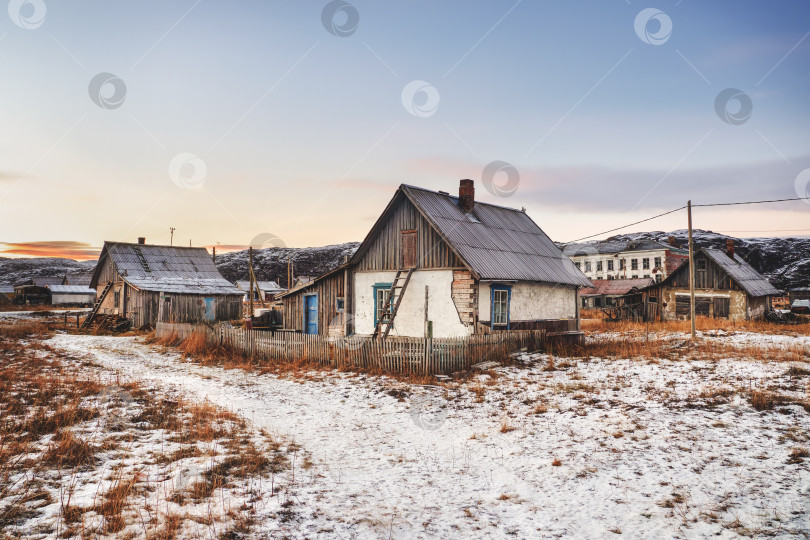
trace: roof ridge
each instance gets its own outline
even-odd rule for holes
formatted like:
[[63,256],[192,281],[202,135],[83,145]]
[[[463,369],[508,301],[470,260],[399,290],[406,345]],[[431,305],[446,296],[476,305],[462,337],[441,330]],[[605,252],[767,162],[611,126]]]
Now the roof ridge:
[[[437,195],[446,196],[453,199],[458,199],[458,195],[453,195],[448,192],[447,191],[447,195],[437,190],[432,190],[418,186],[403,183],[399,186],[404,187],[411,189],[415,189],[432,193]],[[478,205],[479,204],[501,209],[508,210],[522,214],[527,214],[519,209],[501,205],[475,200],[475,204]]]

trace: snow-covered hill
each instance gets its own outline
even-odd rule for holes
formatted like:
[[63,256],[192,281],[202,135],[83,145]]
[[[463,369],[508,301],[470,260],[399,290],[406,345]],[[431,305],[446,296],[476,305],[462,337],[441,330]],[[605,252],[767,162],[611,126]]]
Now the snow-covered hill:
[[[773,285],[780,289],[788,289],[796,287],[810,286],[810,238],[737,238],[704,230],[696,229],[693,233],[696,248],[708,247],[725,249],[727,239],[732,238],[735,242],[735,252],[771,281]],[[675,237],[677,243],[685,249],[688,245],[688,230],[681,229],[670,232],[656,231],[616,235],[606,240],[615,241],[654,240],[666,244],[669,236]]]
[[12,285],[33,277],[62,277],[67,273],[83,273],[92,272],[96,265],[96,260],[79,262],[70,259],[58,258],[6,258],[0,257],[0,285]]
[[[316,277],[335,268],[344,262],[345,257],[351,257],[359,246],[359,242],[348,243],[319,247],[297,248],[283,248],[273,247],[254,251],[254,270],[259,280],[275,280],[283,287],[287,288],[287,261],[292,256],[294,276],[305,276]],[[230,281],[243,280],[248,279],[248,250],[222,254],[217,256],[217,266],[224,277]]]

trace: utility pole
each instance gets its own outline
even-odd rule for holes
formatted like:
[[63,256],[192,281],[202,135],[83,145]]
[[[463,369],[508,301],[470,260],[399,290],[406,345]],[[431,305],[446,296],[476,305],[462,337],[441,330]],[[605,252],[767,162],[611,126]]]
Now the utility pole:
[[691,331],[691,339],[696,340],[695,303],[695,277],[694,254],[692,223],[692,209],[691,200],[689,200],[687,204],[688,216],[688,229],[689,251],[689,273],[690,295],[690,309]]
[[252,245],[249,249],[249,299],[249,317],[252,319],[254,312],[253,294],[254,286],[252,267],[253,267],[253,250]]
[[170,227],[170,246],[174,245],[173,244],[173,234],[176,229],[175,227]]

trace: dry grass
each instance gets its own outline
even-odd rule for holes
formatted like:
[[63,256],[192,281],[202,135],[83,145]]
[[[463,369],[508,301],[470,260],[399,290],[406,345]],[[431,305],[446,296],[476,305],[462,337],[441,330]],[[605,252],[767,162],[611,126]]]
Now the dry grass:
[[[722,330],[728,332],[743,331],[767,334],[810,335],[810,318],[798,324],[790,324],[774,323],[762,320],[746,321],[732,321],[725,319],[717,319],[701,316],[697,316],[695,322],[697,331]],[[654,332],[671,332],[689,333],[691,329],[690,320],[647,323],[627,321],[608,322],[603,317],[587,318],[583,317],[581,324],[582,330],[594,332],[631,332],[642,333],[647,331]]]
[[[290,469],[288,453],[299,450],[293,445],[285,445],[265,434],[256,434],[241,417],[207,403],[193,403],[172,399],[131,382],[110,387],[99,380],[99,370],[75,360],[64,358],[37,340],[48,333],[47,326],[36,323],[0,324],[0,501],[0,530],[12,532],[21,522],[38,517],[47,506],[58,502],[60,521],[45,534],[66,537],[95,537],[101,535],[132,536],[127,527],[135,524],[137,503],[155,487],[137,472],[142,466],[151,464],[169,469],[180,461],[208,463],[197,483],[182,487],[173,499],[181,503],[186,499],[206,503],[218,490],[233,488],[267,476],[269,485],[273,485],[273,476]],[[147,528],[147,536],[154,538],[181,538],[185,521],[202,519],[185,513],[161,515],[157,510]],[[70,499],[77,482],[102,482],[101,470],[114,470],[114,479],[91,506],[78,505]],[[163,455],[131,455],[131,443],[135,440],[152,440],[154,431],[161,429],[166,451]],[[248,529],[252,521],[249,515],[234,515],[206,516],[205,520],[233,523],[234,530]],[[203,460],[199,445],[208,443],[217,449]],[[126,414],[109,413],[126,407],[130,412]],[[17,482],[8,481],[28,472]],[[114,396],[126,394],[126,402]],[[308,467],[314,466],[307,455]]]

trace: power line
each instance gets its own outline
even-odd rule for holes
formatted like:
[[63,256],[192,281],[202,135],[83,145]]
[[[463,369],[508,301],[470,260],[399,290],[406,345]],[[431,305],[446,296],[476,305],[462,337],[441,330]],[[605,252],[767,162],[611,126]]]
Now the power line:
[[[638,221],[619,227],[566,242],[566,244],[577,242],[620,230],[642,223],[649,221],[668,215],[686,208],[685,206],[678,208]],[[810,200],[810,197],[799,197],[793,198],[768,200],[736,202],[703,204],[693,204],[692,207],[711,207],[756,204],[806,200]],[[729,232],[770,232],[768,231],[726,231]],[[792,230],[784,230],[782,231],[769,231],[772,232],[786,232]],[[793,231],[801,231],[802,229]]]
[[682,207],[671,210],[661,214],[632,223],[619,227],[598,233],[591,235],[567,242],[565,243],[572,243],[591,238],[630,227],[644,222],[650,221],[669,214],[682,210],[686,208],[686,206],[682,206]]
[[810,197],[798,197],[796,198],[781,199],[771,200],[753,201],[737,202],[723,203],[701,204],[693,204],[692,207],[703,207],[724,206],[739,205],[756,204],[769,203],[780,202],[795,201],[806,200],[810,200]]

